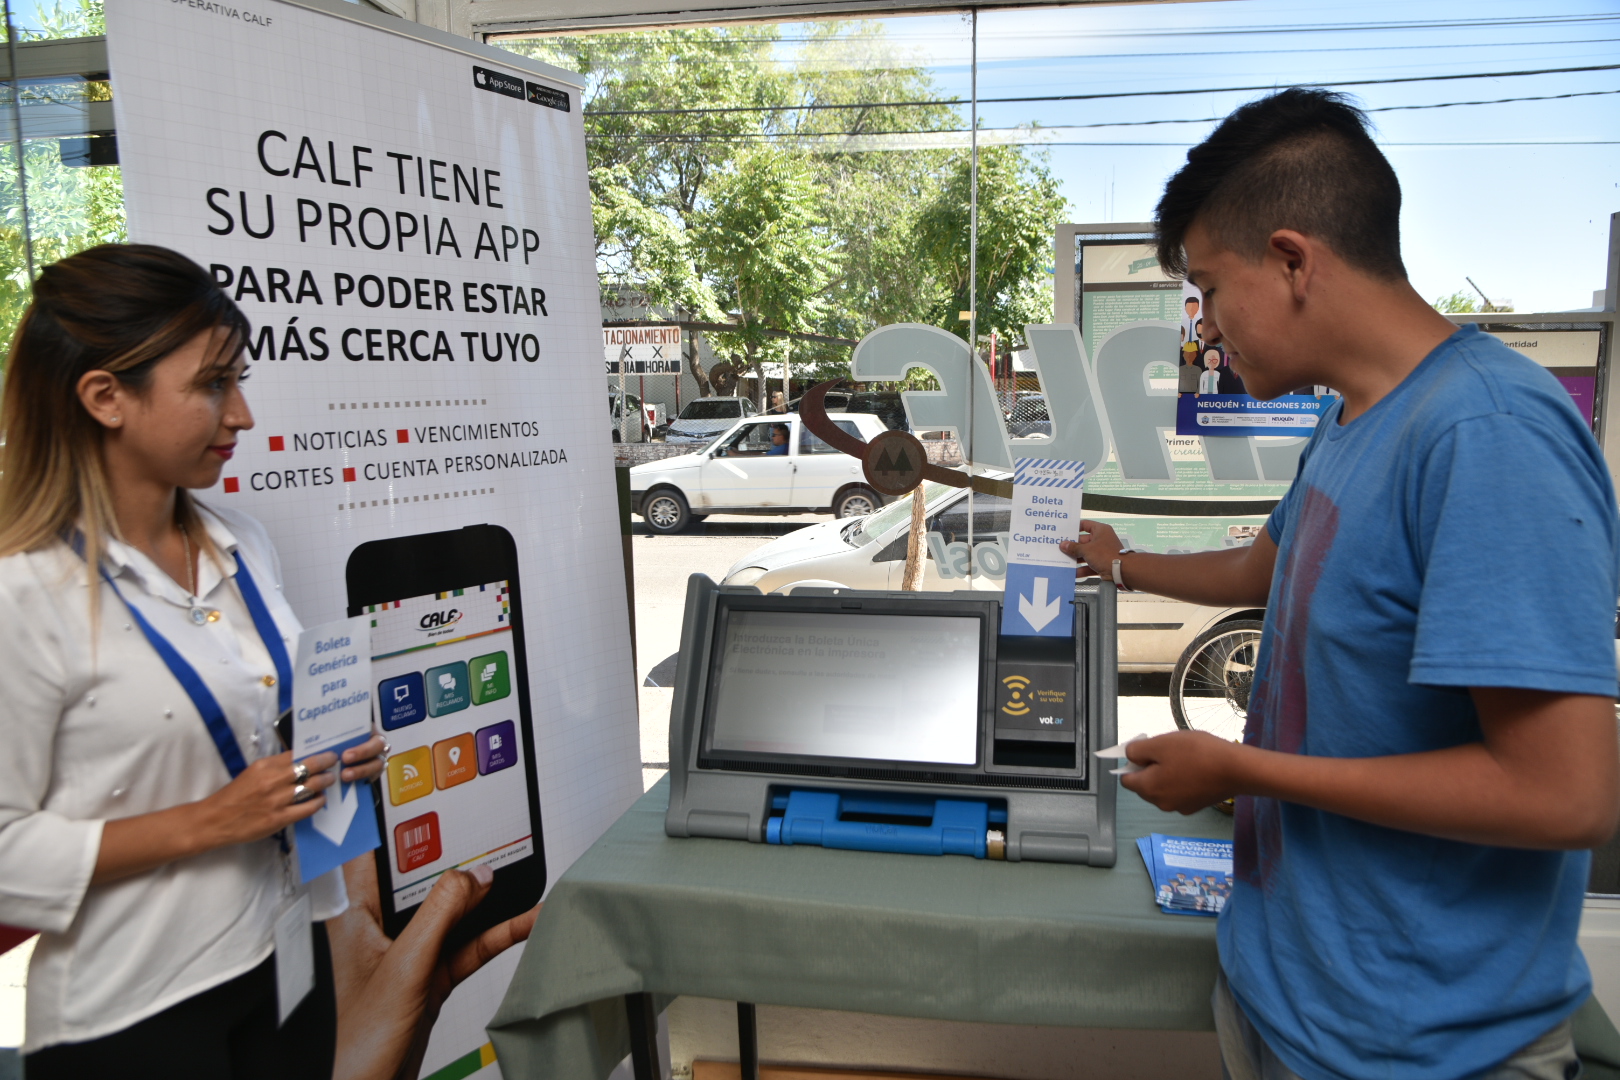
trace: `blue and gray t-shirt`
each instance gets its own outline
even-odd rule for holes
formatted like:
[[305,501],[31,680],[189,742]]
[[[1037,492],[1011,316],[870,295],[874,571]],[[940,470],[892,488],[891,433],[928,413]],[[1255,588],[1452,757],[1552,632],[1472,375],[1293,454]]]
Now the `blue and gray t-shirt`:
[[[1332,407],[1307,446],[1296,481],[1267,526],[1279,549],[1244,742],[1283,752],[1342,757],[1408,754],[1478,741],[1482,732],[1467,687],[1511,687],[1601,695],[1616,694],[1617,517],[1614,494],[1600,449],[1565,391],[1548,371],[1468,326],[1441,344],[1389,395],[1346,426]],[[1567,1017],[1590,994],[1591,978],[1575,943],[1591,856],[1586,853],[1494,848],[1413,834],[1270,798],[1237,799],[1234,892],[1218,927],[1221,960],[1237,999],[1278,1056],[1306,1080],[1450,1080],[1492,1067]]]

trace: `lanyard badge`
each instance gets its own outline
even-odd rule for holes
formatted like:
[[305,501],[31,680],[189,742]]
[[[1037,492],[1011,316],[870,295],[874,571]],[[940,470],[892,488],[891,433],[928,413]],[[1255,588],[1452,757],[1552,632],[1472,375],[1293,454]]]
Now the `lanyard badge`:
[[[194,703],[229,774],[234,780],[248,764],[221,705],[190,663],[124,595],[103,566],[100,574],[123,604],[147,640]],[[295,889],[279,909],[274,925],[279,1023],[283,1023],[314,986],[314,963],[311,921],[311,900],[307,889]],[[257,585],[239,553],[235,553],[237,587],[277,672],[279,728],[285,723],[290,728],[292,693],[292,669],[286,647]],[[288,886],[292,886],[290,862],[292,853],[286,829],[278,834]],[[83,537],[74,536],[72,546],[83,558]]]

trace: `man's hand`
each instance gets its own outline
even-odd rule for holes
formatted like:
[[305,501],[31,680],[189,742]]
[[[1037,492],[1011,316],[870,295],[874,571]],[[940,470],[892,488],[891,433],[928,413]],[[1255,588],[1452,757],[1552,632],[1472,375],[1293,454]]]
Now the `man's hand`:
[[1078,561],[1077,577],[1099,576],[1111,580],[1114,559],[1121,559],[1121,572],[1125,585],[1133,590],[1147,592],[1210,607],[1260,606],[1266,604],[1277,550],[1268,532],[1263,528],[1252,546],[1183,554],[1163,554],[1126,550],[1114,529],[1102,521],[1082,520],[1079,540],[1059,543],[1060,551]]
[[1059,549],[1066,555],[1079,563],[1076,577],[1083,578],[1093,576],[1111,577],[1113,560],[1120,557],[1123,546],[1114,529],[1105,523],[1082,519],[1079,541],[1065,541],[1059,544]]
[[453,954],[442,953],[445,937],[488,893],[493,877],[486,866],[469,873],[449,871],[437,882],[398,939],[391,941],[382,931],[375,861],[369,853],[343,866],[351,908],[327,924],[332,950],[338,1017],[338,1034],[334,1080],[415,1080],[439,1011],[452,989],[496,956],[527,938],[540,907],[494,927]]
[[1342,758],[1286,753],[1224,741],[1200,732],[1179,732],[1127,744],[1127,756],[1145,769],[1121,776],[1121,783],[1161,809],[1189,813],[1236,794],[1270,797],[1401,830],[1481,845],[1547,850],[1578,850],[1599,846],[1614,832],[1620,811],[1620,752],[1612,697],[1477,686],[1470,691],[1478,711],[1484,740],[1425,752],[1377,757]]
[[1142,771],[1121,775],[1120,784],[1162,810],[1191,814],[1231,797],[1236,791],[1234,756],[1241,757],[1245,747],[1203,732],[1177,731],[1156,737],[1132,740],[1124,746],[1129,760],[1143,767]]

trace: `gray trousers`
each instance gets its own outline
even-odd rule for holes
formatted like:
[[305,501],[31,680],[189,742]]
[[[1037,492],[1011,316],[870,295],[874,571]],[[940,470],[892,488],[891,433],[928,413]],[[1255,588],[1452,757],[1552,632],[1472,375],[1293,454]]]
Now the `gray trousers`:
[[[1211,999],[1226,1080],[1301,1080],[1272,1051],[1238,1006],[1222,970]],[[1565,1020],[1500,1064],[1466,1080],[1576,1080],[1583,1072],[1573,1044],[1571,1023]]]

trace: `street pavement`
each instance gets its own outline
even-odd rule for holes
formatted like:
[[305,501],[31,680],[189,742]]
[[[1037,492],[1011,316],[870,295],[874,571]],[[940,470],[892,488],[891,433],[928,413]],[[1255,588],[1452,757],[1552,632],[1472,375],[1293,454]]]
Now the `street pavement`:
[[[649,787],[667,771],[669,714],[674,692],[668,687],[679,645],[688,577],[703,572],[717,581],[744,556],[779,537],[827,519],[826,515],[806,514],[787,516],[713,515],[687,532],[670,536],[649,533],[639,518],[633,519],[632,555],[634,563],[636,623],[636,660],[644,786]],[[1119,705],[1118,727],[1121,738],[1162,733],[1174,729],[1162,679],[1124,680]]]

